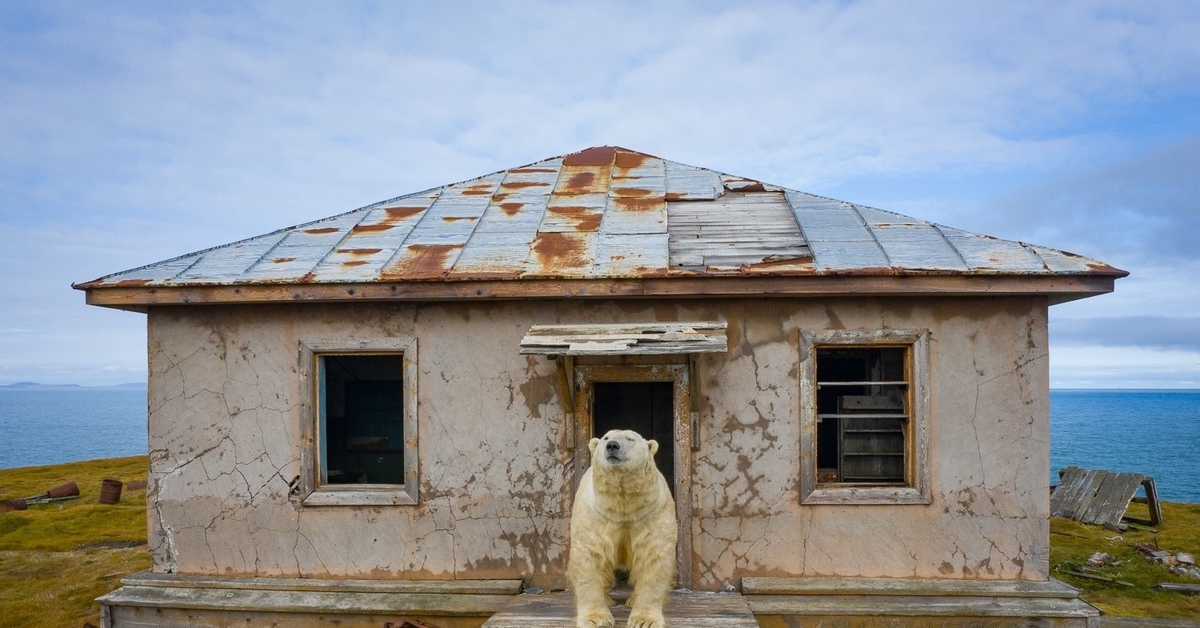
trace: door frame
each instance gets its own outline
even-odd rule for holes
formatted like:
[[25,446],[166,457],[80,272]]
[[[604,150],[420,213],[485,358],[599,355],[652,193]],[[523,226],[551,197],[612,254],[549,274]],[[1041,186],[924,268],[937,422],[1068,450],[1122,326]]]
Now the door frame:
[[644,365],[605,364],[601,365],[574,365],[574,402],[575,488],[592,462],[588,444],[593,435],[593,382],[672,382],[674,478],[667,478],[674,488],[674,495],[678,532],[676,551],[677,582],[684,587],[693,586],[692,517],[692,463],[694,420],[690,367],[686,364],[658,364]]

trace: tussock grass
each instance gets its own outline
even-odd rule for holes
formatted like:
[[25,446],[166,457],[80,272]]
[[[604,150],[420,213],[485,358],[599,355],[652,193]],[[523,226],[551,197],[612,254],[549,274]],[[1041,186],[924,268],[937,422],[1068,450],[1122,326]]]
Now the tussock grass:
[[42,505],[30,505],[28,510],[0,513],[0,627],[82,627],[88,622],[99,626],[99,607],[93,599],[117,588],[121,577],[150,566],[147,539],[145,490],[123,489],[119,504],[99,504],[101,481],[109,477],[126,483],[146,479],[149,461],[145,455],[56,465],[0,470],[0,500],[33,496],[72,480],[80,487],[80,498]]
[[[1131,528],[1123,532],[1112,531],[1100,526],[1082,524],[1071,520],[1056,518],[1051,519],[1051,562],[1052,576],[1080,589],[1082,598],[1111,616],[1194,620],[1200,617],[1200,597],[1157,591],[1152,587],[1163,582],[1200,584],[1198,580],[1174,575],[1162,566],[1147,560],[1135,550],[1138,545],[1151,545],[1166,550],[1187,552],[1200,556],[1200,504],[1165,503],[1162,507],[1164,523],[1153,532]],[[1119,562],[1113,566],[1097,569],[1097,575],[1131,583],[1132,587],[1072,576],[1066,573],[1068,564],[1085,565],[1094,552],[1103,552],[1114,556]],[[1128,515],[1148,519],[1147,507],[1132,503]]]
[[[0,499],[29,497],[71,480],[82,490],[80,499],[30,506],[29,510],[0,513],[0,627],[81,627],[88,623],[99,625],[99,607],[93,599],[117,588],[121,577],[150,566],[147,539],[145,491],[124,489],[118,505],[98,504],[101,480],[109,477],[127,483],[147,478],[148,460],[145,455],[48,466],[0,470]],[[1082,590],[1081,597],[1110,616],[1192,620],[1200,616],[1200,598],[1153,590],[1158,582],[1189,582],[1138,555],[1134,547],[1142,544],[1200,555],[1200,504],[1163,503],[1164,524],[1155,532],[1132,530],[1120,533],[1059,518],[1051,519],[1051,575]],[[1102,575],[1135,584],[1127,587],[1066,575],[1066,564],[1082,565],[1097,550],[1114,555],[1121,563],[1102,570]],[[1132,505],[1130,516],[1147,517],[1144,506]]]

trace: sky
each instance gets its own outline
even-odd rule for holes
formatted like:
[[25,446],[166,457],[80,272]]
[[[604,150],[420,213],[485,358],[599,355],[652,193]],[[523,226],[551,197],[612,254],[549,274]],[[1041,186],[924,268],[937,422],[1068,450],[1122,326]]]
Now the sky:
[[346,211],[377,201],[600,145],[612,145],[978,232],[1084,254],[1131,272],[1110,294],[1051,307],[1051,386],[1062,388],[1200,388],[1200,116],[1200,2],[1141,2],[653,2],[68,2],[0,2],[0,385],[23,381],[101,385],[145,381],[145,315],[89,306],[71,284]]

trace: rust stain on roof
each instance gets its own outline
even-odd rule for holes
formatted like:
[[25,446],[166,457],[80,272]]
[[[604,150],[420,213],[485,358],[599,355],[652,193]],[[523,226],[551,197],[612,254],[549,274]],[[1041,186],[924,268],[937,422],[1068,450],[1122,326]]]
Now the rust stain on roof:
[[550,183],[535,181],[506,181],[501,184],[501,188],[514,189],[520,189],[534,187],[549,187]]
[[516,216],[524,207],[526,203],[518,202],[504,202],[499,204],[500,209],[508,216]]
[[450,257],[464,246],[460,244],[413,244],[408,246],[404,255],[396,260],[392,266],[384,271],[383,276],[387,279],[431,279],[440,277],[446,274]]
[[639,167],[643,165],[650,156],[625,150],[619,150],[616,152],[614,165],[618,168],[625,169],[631,169]]
[[586,260],[583,255],[586,247],[579,234],[552,232],[542,232],[537,234],[532,246],[532,250],[543,268],[576,268],[590,264],[590,260]]
[[356,256],[368,256],[380,253],[383,250],[379,248],[352,248],[348,249],[339,249],[338,252]]
[[616,147],[604,146],[602,147],[595,147],[564,157],[563,162],[563,166],[609,166],[613,164],[617,152]]
[[574,174],[570,177],[565,186],[566,188],[582,190],[590,188],[596,179],[596,173],[589,171],[582,171]]
[[335,233],[339,231],[339,229],[335,227],[325,227],[319,228],[304,229],[303,233],[314,235],[321,235]]
[[583,206],[556,206],[547,208],[548,213],[574,221],[574,225],[577,231],[585,232],[596,231],[599,227],[603,216],[602,209]]
[[651,189],[632,187],[628,187],[626,188],[618,188],[614,190],[616,195],[622,197],[642,197],[649,196],[654,193]]
[[659,198],[628,198],[618,197],[613,200],[616,206],[624,210],[638,212],[661,210],[664,208],[664,200]]
[[386,208],[385,211],[389,218],[397,220],[405,219],[419,214],[428,208],[421,206],[409,207],[411,206],[404,206],[402,207],[398,207]]
[[372,224],[360,224],[353,226],[350,233],[375,233],[389,231],[396,226],[391,221]]

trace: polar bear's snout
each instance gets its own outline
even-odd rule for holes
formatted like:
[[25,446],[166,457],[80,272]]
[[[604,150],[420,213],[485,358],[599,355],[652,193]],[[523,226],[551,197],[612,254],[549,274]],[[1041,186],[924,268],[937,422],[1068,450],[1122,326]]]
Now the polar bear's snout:
[[605,446],[605,458],[609,461],[615,463],[623,461],[626,457],[626,452],[624,451],[620,442],[616,440],[608,440]]

